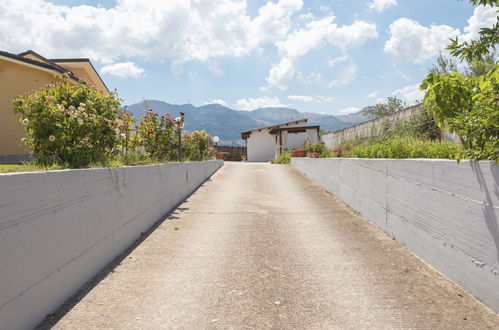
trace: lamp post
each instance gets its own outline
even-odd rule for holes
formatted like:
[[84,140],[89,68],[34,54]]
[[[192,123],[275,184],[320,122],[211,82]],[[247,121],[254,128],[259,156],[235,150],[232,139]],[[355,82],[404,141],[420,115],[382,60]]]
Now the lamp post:
[[218,136],[214,136],[216,137],[213,137],[213,141],[215,145],[216,148],[217,146],[217,144],[219,141],[220,140]]
[[175,120],[177,124],[178,142],[178,161],[181,162],[182,162],[182,140],[181,136],[182,132],[182,128],[184,127],[184,112],[180,112],[180,117],[177,117]]

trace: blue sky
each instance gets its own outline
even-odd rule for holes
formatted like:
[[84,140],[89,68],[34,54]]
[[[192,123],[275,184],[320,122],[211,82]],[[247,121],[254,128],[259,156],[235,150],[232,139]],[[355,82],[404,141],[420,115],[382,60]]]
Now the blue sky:
[[176,104],[191,103],[197,106],[216,101],[233,108],[249,110],[265,106],[288,106],[299,110],[331,114],[345,114],[379,102],[388,96],[395,95],[411,103],[423,98],[417,87],[440,51],[444,52],[449,38],[458,35],[464,40],[476,37],[480,27],[491,25],[496,19],[495,9],[485,7],[472,7],[468,1],[446,0],[271,0],[219,0],[173,0],[165,1],[143,0],[94,1],[0,0],[0,50],[17,53],[30,48],[47,57],[89,57],[110,89],[116,88],[126,104],[138,102],[143,98],[161,100]]

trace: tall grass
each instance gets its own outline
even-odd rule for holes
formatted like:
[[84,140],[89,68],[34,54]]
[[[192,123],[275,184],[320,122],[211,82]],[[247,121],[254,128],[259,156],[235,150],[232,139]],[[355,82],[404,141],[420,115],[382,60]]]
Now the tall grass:
[[363,145],[354,146],[351,150],[348,156],[358,158],[394,158],[398,159],[409,158],[422,158],[445,159],[456,159],[461,148],[456,145],[445,141],[439,141],[425,140],[420,138],[408,137],[399,137],[397,138],[392,138],[381,142]]

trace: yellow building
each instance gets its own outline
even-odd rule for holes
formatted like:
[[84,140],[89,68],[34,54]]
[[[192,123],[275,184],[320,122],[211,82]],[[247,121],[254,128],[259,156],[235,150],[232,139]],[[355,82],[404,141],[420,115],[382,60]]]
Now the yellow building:
[[26,95],[37,89],[41,88],[50,83],[61,80],[64,73],[68,73],[72,81],[77,82],[81,79],[86,83],[95,87],[102,92],[110,92],[89,60],[85,58],[55,59],[48,59],[30,50],[16,55],[0,50],[0,163],[18,162],[28,158],[29,150],[20,142],[25,134],[23,126],[18,122],[17,117],[13,110],[12,99],[20,95]]

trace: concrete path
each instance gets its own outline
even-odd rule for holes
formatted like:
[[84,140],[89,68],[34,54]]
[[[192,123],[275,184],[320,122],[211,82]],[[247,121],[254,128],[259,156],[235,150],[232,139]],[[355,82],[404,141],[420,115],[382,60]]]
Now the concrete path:
[[151,233],[144,241],[105,272],[78,297],[46,321],[40,328],[72,329],[364,329],[499,329],[499,317],[411,254],[398,243],[355,214],[343,204],[290,166],[280,165],[239,163],[227,164]]

